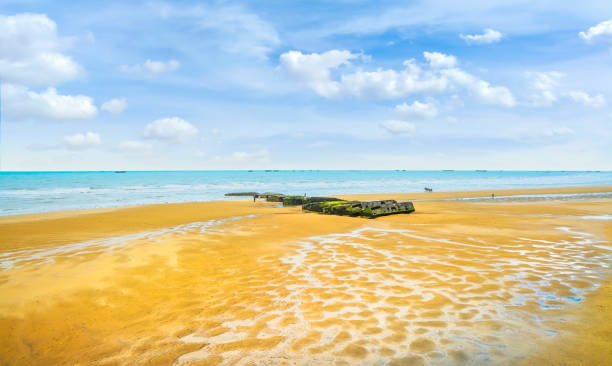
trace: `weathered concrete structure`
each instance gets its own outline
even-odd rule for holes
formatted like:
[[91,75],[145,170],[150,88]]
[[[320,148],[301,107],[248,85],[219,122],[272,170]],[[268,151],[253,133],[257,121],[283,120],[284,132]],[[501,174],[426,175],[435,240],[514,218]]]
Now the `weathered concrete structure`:
[[257,196],[260,194],[256,192],[234,192],[232,193],[226,193],[225,196],[249,196],[254,197],[252,196]]
[[252,192],[235,192],[231,193],[226,193],[225,196],[232,197],[242,197],[240,196],[259,198],[265,198],[269,202],[283,202],[284,194],[269,192],[264,193]]
[[394,200],[374,201],[340,201],[316,202],[308,203],[303,205],[303,210],[328,214],[359,217],[373,218],[395,214],[405,214],[414,212],[414,205],[410,202],[398,202]]
[[283,196],[283,206],[290,206],[303,205],[309,203],[337,201],[340,199],[332,197],[318,197],[296,196]]
[[317,212],[327,214],[372,218],[395,214],[405,214],[415,211],[413,204],[410,202],[398,202],[394,200],[366,201],[349,201],[331,197],[315,197],[288,195],[277,193],[239,192],[234,193],[227,193],[226,196],[250,196],[254,198],[264,198],[269,202],[282,202],[283,206],[293,206],[302,205],[303,211]]

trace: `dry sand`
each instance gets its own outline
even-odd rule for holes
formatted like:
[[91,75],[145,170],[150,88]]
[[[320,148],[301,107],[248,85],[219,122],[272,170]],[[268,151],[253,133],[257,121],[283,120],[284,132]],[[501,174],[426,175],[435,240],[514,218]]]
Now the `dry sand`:
[[[503,364],[606,365],[612,363],[612,287],[610,283],[612,221],[601,219],[612,213],[612,199],[594,196],[551,201],[416,201],[416,213],[369,220],[304,213],[298,208],[279,208],[263,202],[233,201],[165,205],[0,217],[0,339],[0,364],[129,364],[318,365],[393,364],[412,365]],[[497,196],[550,193],[612,192],[612,187],[585,187],[561,189],[494,191]],[[391,195],[399,199],[421,199],[490,196],[491,191]],[[387,199],[390,195],[367,196]]]

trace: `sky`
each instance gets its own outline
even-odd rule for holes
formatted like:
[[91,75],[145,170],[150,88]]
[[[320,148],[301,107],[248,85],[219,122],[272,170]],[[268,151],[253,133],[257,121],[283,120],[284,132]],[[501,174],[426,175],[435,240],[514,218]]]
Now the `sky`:
[[311,0],[307,1],[72,1],[0,0],[1,170],[170,170],[231,169],[397,169],[612,170],[612,1],[414,1]]

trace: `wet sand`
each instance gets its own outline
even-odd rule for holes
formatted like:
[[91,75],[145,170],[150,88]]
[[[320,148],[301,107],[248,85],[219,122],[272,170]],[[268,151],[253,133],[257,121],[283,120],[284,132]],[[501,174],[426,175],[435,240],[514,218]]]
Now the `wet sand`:
[[[372,220],[302,213],[299,208],[279,208],[263,202],[237,201],[161,205],[3,217],[0,224],[0,364],[113,364],[328,365],[379,364],[402,365],[543,365],[608,365],[612,360],[612,309],[611,305],[612,223],[612,199],[582,197],[541,201],[471,201],[431,200],[415,202],[416,213]],[[612,187],[577,187],[561,189],[494,191],[496,196],[553,193],[612,192]],[[392,195],[396,199],[440,199],[490,196],[491,191]],[[391,195],[369,195],[367,199]]]

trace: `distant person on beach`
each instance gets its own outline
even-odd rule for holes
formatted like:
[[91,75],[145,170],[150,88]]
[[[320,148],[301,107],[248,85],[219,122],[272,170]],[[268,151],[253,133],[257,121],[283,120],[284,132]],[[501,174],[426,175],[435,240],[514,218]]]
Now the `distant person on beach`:
[[495,197],[494,193],[492,193],[491,198],[494,199]]

